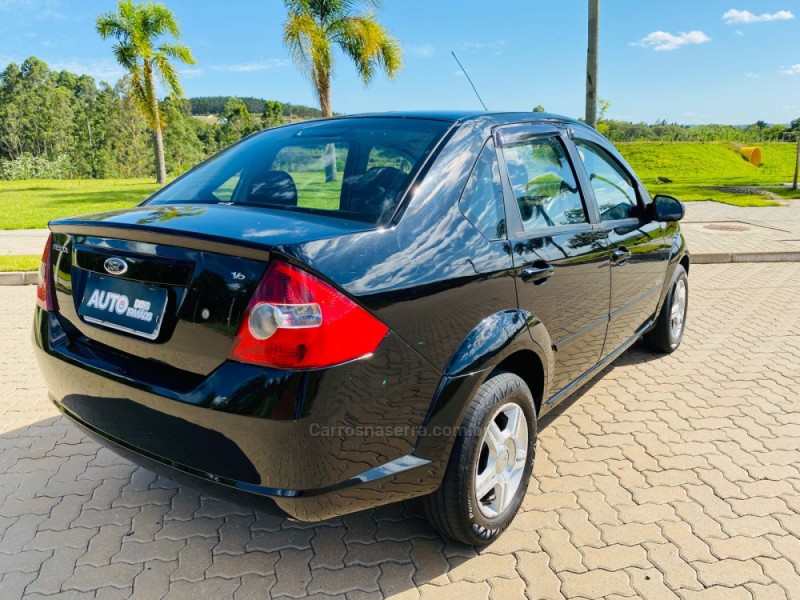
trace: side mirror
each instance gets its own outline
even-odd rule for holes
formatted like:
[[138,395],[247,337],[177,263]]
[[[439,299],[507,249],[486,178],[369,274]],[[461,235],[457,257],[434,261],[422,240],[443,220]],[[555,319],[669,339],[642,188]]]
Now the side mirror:
[[676,222],[681,220],[685,215],[685,206],[681,201],[673,197],[666,195],[656,195],[654,199],[655,215],[656,221],[667,222]]

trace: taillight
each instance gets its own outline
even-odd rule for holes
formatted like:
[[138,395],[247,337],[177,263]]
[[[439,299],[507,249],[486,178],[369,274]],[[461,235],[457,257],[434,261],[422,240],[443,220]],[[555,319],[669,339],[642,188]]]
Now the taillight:
[[39,267],[36,294],[36,305],[49,312],[55,311],[57,307],[52,282],[52,232],[48,237]]
[[324,282],[303,270],[281,261],[272,261],[259,284],[242,320],[229,356],[232,360],[279,368],[297,369],[329,367],[372,354],[387,334],[388,328],[364,309]]

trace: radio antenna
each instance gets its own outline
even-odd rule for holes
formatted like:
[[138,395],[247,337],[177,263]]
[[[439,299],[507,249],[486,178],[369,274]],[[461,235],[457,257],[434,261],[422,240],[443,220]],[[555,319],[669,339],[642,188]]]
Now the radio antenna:
[[478,99],[483,107],[484,110],[488,112],[488,109],[480,96],[476,87],[465,69],[457,57],[454,51],[451,51],[451,53],[460,68],[466,77]]

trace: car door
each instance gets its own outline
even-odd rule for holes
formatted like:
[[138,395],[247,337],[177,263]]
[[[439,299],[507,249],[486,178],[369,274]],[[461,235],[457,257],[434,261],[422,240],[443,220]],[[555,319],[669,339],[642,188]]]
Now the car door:
[[601,137],[581,132],[575,136],[574,142],[590,185],[588,193],[593,195],[599,214],[600,222],[607,237],[611,268],[611,293],[608,330],[602,357],[611,353],[641,332],[642,328],[653,318],[662,288],[669,248],[666,244],[660,223],[652,219],[648,205],[651,201],[645,189],[632,173],[616,150]]
[[610,296],[608,251],[605,231],[597,223],[596,211],[582,195],[573,164],[575,158],[562,131],[552,126],[527,125],[499,129],[497,135],[505,178],[509,235],[512,246],[519,307],[533,314],[547,328],[554,352],[554,372],[550,378],[549,395],[553,395],[598,362],[604,342]]

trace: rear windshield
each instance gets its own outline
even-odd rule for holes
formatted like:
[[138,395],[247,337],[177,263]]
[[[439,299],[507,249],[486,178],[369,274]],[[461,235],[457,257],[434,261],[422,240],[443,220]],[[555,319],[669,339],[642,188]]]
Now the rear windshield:
[[249,138],[221,153],[154,195],[146,204],[207,203],[261,206],[293,211],[310,211],[380,224],[392,215],[415,174],[451,124],[443,121],[393,118],[352,118],[301,124],[269,130]]

